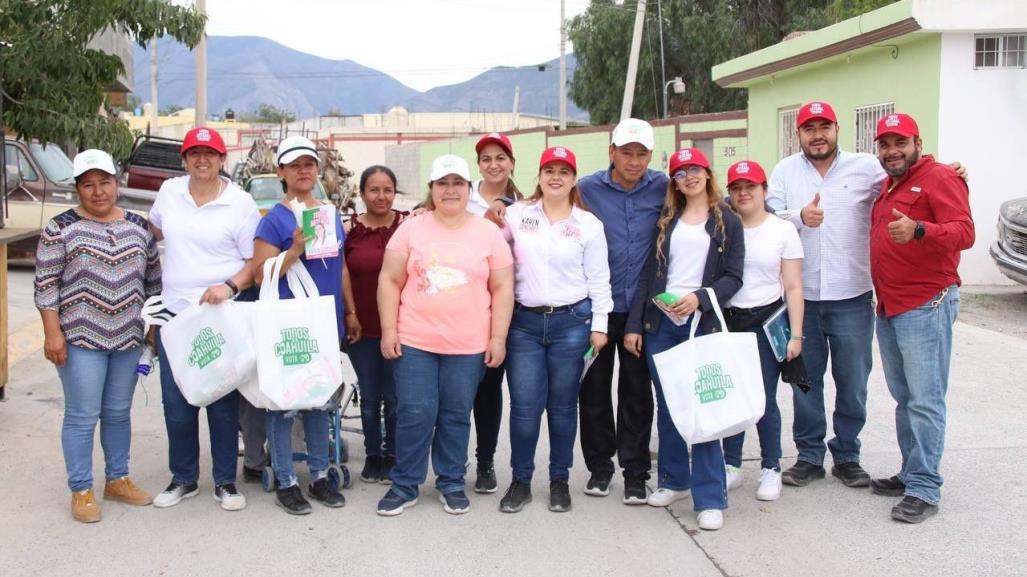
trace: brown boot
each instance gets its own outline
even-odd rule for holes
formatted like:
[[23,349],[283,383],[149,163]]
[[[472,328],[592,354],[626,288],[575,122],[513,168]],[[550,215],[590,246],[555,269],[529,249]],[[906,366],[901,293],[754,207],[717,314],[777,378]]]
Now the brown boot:
[[101,520],[101,513],[100,508],[95,499],[94,491],[91,488],[86,490],[72,493],[72,498],[71,511],[73,516],[77,521],[85,523],[94,523]]
[[106,482],[104,493],[104,499],[117,501],[131,505],[142,506],[150,505],[153,501],[152,495],[136,487],[128,476]]

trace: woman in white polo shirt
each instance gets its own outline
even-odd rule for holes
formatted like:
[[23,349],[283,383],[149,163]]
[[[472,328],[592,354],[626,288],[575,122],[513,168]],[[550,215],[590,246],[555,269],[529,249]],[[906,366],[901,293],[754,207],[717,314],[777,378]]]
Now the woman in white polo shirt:
[[[195,303],[217,304],[232,298],[252,285],[252,273],[248,263],[252,258],[254,235],[260,216],[252,197],[219,174],[225,162],[226,149],[220,135],[214,129],[199,127],[188,132],[181,149],[188,175],[164,181],[148,216],[154,235],[164,242],[162,301],[172,313],[178,313]],[[163,404],[169,445],[169,467],[173,477],[166,489],[154,499],[154,507],[170,507],[198,493],[199,463],[199,409],[186,401],[177,387],[158,333],[158,349]],[[235,488],[239,426],[239,395],[233,392],[206,407],[213,464],[214,498],[226,511],[245,508],[246,500]]]
[[547,413],[550,444],[550,511],[564,512],[572,508],[568,482],[577,427],[577,407],[580,379],[589,345],[597,352],[607,343],[607,317],[613,307],[606,240],[602,223],[585,207],[576,184],[576,158],[570,150],[556,146],[542,152],[538,183],[532,196],[507,208],[504,233],[512,243],[515,262],[515,309],[507,341],[507,371],[511,400],[510,423],[512,482],[499,506],[502,512],[519,512],[531,499],[531,482],[543,410]]

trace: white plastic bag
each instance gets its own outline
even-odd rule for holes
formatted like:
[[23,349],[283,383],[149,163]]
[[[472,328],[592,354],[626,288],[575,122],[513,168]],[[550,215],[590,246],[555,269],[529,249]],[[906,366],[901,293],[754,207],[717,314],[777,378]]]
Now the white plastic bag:
[[716,440],[739,433],[756,424],[765,411],[766,402],[756,335],[749,332],[729,332],[716,297],[711,289],[706,289],[724,331],[695,337],[701,314],[697,311],[690,327],[690,339],[653,357],[669,412],[677,430],[688,444],[695,444]]
[[252,303],[225,302],[218,304],[199,304],[191,306],[167,322],[161,329],[161,339],[176,382],[187,402],[198,407],[205,407],[246,383],[256,379],[256,356],[251,325]]
[[264,262],[264,272],[259,301],[254,302],[253,331],[257,356],[257,386],[245,386],[240,390],[254,406],[276,410],[299,410],[319,408],[325,405],[342,382],[337,316],[334,297],[329,295],[321,296],[313,280],[300,261],[295,262],[285,274],[294,299],[280,300],[278,292],[278,280],[285,254]]

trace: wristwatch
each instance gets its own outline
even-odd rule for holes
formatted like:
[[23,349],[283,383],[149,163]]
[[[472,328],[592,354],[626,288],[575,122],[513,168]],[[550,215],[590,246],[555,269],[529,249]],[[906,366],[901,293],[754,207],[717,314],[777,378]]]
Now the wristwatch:
[[230,278],[223,283],[229,287],[232,293],[232,297],[237,296],[240,292],[238,287]]
[[924,238],[926,231],[923,222],[918,220],[916,222],[916,226],[914,234],[914,239],[919,241]]

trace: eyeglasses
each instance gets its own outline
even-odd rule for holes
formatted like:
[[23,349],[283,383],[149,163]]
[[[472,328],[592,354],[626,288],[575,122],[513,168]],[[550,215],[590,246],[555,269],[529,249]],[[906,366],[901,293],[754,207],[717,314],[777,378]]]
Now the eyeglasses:
[[697,176],[704,173],[705,169],[698,165],[689,165],[684,168],[676,172],[672,177],[676,180],[683,180],[689,175]]

